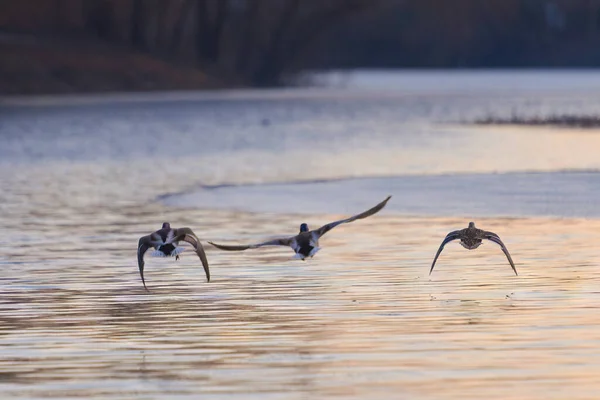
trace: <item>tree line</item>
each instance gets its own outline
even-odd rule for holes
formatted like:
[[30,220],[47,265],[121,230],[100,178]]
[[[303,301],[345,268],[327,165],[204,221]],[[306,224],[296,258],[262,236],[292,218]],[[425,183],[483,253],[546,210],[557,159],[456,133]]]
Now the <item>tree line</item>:
[[242,84],[266,86],[282,83],[287,76],[306,69],[372,67],[453,67],[600,66],[599,44],[600,0],[280,0],[30,0],[26,2],[0,2],[0,30],[70,37],[90,37],[176,62],[191,63]]
[[347,16],[359,13],[370,8],[379,1],[347,0],[51,0],[28,0],[26,9],[17,2],[0,2],[0,29],[25,31],[30,33],[69,36],[86,35],[120,45],[130,46],[132,50],[146,52],[168,60],[195,63],[200,67],[244,84],[266,86],[280,83],[285,73],[297,63],[297,57],[327,29]]

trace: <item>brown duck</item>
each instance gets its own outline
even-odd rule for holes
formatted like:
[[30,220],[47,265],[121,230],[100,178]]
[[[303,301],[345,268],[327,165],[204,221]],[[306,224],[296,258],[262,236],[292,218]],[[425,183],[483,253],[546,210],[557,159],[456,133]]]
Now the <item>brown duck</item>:
[[512,259],[507,249],[497,234],[476,228],[474,222],[470,222],[467,228],[451,232],[448,234],[441,244],[434,258],[429,274],[431,275],[437,260],[445,245],[450,242],[458,239],[463,247],[470,250],[475,249],[481,245],[483,239],[489,240],[499,245],[506,256],[515,274],[518,275],[518,274]]

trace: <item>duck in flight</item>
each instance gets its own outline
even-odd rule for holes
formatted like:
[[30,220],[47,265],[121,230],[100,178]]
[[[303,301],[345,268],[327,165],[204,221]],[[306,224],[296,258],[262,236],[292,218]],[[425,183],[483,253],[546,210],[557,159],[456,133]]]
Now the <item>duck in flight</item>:
[[144,255],[151,247],[155,249],[151,254],[152,256],[161,257],[175,256],[178,261],[179,255],[185,249],[178,246],[179,242],[183,241],[192,245],[201,261],[208,281],[210,281],[210,274],[208,262],[202,245],[197,237],[191,229],[186,227],[177,229],[171,228],[169,223],[165,221],[160,229],[149,235],[143,237],[139,239],[138,249],[137,253],[139,270],[144,287],[147,290],[145,283],[143,271],[144,271]]
[[475,249],[481,245],[483,239],[489,240],[499,245],[506,256],[515,274],[518,275],[518,274],[512,259],[506,247],[501,240],[498,235],[492,232],[486,231],[476,228],[474,222],[470,222],[467,228],[451,232],[448,234],[441,244],[435,256],[429,274],[431,275],[437,260],[445,245],[450,242],[458,239],[463,247],[470,250]]
[[365,212],[358,214],[349,218],[329,223],[315,230],[309,230],[308,226],[305,222],[300,225],[300,231],[298,235],[285,238],[280,238],[256,244],[246,245],[223,245],[214,243],[209,241],[210,244],[222,250],[231,251],[239,251],[267,246],[288,246],[292,248],[296,254],[294,258],[305,260],[305,258],[312,257],[320,250],[319,243],[319,239],[326,233],[340,224],[352,222],[356,220],[365,218],[373,215],[385,207],[391,196],[388,196],[385,200]]

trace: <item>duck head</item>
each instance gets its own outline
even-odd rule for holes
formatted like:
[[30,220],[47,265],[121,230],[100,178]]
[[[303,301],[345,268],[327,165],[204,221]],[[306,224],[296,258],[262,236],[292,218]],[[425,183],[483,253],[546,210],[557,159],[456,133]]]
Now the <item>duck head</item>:
[[469,222],[468,228],[472,229],[475,228],[475,223],[473,222]]
[[162,229],[170,229],[170,223],[166,222],[164,222],[162,226]]
[[309,231],[308,226],[306,223],[302,223],[300,226],[300,230],[301,234],[303,232],[307,232]]

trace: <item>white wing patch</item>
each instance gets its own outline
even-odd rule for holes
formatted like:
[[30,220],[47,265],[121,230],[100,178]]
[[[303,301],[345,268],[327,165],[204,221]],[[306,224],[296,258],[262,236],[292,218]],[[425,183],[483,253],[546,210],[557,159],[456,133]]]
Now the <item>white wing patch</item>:
[[168,255],[159,250],[155,250],[151,253],[149,254],[153,257],[164,257],[175,256],[181,254],[186,249],[183,247],[175,247],[175,249],[169,254]]
[[297,253],[291,258],[296,259],[304,259],[310,257],[312,257],[322,248],[318,247],[314,247],[310,252],[308,256],[305,257],[305,256],[299,253]]
[[322,248],[318,247],[314,247],[309,254],[309,257],[312,257]]
[[171,256],[175,256],[181,254],[185,249],[184,247],[178,246],[171,252]]
[[314,247],[318,247],[319,236],[318,233],[313,231],[311,235],[310,245]]
[[297,253],[299,251],[299,247],[297,241],[294,239],[292,239],[290,243],[290,247]]
[[165,239],[165,244],[168,244],[173,242],[175,234],[175,232],[174,230],[170,230],[167,234],[166,241]]

